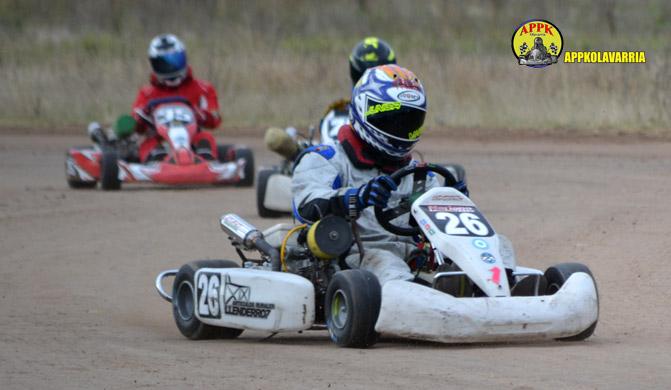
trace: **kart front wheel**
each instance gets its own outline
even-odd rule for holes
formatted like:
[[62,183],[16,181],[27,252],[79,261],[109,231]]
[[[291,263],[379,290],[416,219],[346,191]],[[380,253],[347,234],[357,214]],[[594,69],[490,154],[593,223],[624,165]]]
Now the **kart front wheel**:
[[113,149],[107,149],[103,151],[101,160],[100,171],[101,169],[100,176],[101,188],[104,190],[119,190],[121,187],[121,180],[119,179],[118,152]]
[[[550,267],[546,270],[544,275],[547,282],[546,295],[553,295],[562,287],[572,274],[579,272],[583,272],[589,275],[592,279],[596,288],[596,281],[595,281],[592,273],[586,265],[579,263],[563,263]],[[593,334],[597,325],[598,318],[593,324],[583,331],[576,335],[556,339],[563,341],[578,341],[585,340]],[[597,298],[598,296],[598,289],[597,291]]]
[[229,260],[199,260],[183,265],[179,270],[174,279],[172,296],[173,316],[180,332],[186,337],[193,340],[212,339],[216,338],[227,339],[232,339],[238,337],[244,330],[238,329],[223,327],[216,327],[202,323],[195,315],[196,305],[194,282],[196,272],[202,268],[238,268],[237,263]]
[[340,347],[367,348],[375,344],[378,336],[374,328],[379,314],[381,298],[381,287],[375,275],[368,271],[357,269],[338,272],[330,282],[326,293],[324,309],[327,327],[332,340]]
[[243,173],[244,177],[237,183],[237,186],[244,187],[248,187],[253,186],[254,182],[254,176],[255,170],[253,153],[251,149],[244,147],[240,147],[235,149],[235,159],[237,160],[241,159],[245,160],[245,165]]

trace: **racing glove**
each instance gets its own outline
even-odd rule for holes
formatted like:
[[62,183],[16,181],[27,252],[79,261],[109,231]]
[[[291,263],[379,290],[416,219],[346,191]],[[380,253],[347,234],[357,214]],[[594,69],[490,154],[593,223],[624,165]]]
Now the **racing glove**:
[[350,217],[356,217],[360,211],[369,206],[377,206],[385,208],[390,198],[392,191],[397,190],[397,184],[388,176],[379,176],[372,179],[367,183],[357,188],[349,189],[343,196],[344,205],[347,210]]

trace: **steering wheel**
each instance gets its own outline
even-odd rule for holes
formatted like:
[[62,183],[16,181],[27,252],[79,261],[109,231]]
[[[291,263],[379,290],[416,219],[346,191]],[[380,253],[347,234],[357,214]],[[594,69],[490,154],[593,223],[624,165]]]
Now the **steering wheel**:
[[157,105],[168,103],[182,103],[188,106],[193,109],[193,105],[189,100],[182,96],[170,96],[168,97],[158,98],[150,100],[145,107],[145,110],[150,113],[155,109]]
[[151,113],[158,105],[168,103],[182,103],[186,105],[195,111],[194,107],[189,100],[181,96],[172,96],[168,97],[153,99],[146,104],[143,108],[135,108],[134,113],[141,119],[152,129],[153,129],[155,125],[151,116],[150,117]]
[[448,169],[440,165],[425,163],[420,163],[402,168],[393,173],[390,177],[399,186],[404,177],[413,174],[413,188],[410,196],[402,198],[400,204],[393,208],[389,208],[384,210],[378,206],[374,207],[375,216],[379,224],[388,231],[394,234],[404,236],[412,236],[420,234],[420,228],[412,218],[408,226],[398,226],[391,223],[392,220],[397,218],[410,212],[412,203],[417,197],[426,191],[426,180],[428,172],[433,172],[441,176],[445,179],[445,186],[453,186],[457,184],[457,180]]

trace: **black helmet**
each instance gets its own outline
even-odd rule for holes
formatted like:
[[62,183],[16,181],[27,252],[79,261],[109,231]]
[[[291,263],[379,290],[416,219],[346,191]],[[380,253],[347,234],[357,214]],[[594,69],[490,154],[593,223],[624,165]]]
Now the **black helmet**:
[[396,64],[396,58],[395,53],[388,43],[383,40],[376,37],[366,37],[354,47],[349,58],[350,74],[353,85],[357,82],[366,70],[376,66],[388,64]]

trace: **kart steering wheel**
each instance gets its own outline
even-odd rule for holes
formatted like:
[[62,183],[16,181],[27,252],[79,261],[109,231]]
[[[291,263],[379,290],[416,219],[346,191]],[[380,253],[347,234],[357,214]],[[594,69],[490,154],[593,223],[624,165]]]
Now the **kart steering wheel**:
[[374,207],[375,216],[378,223],[388,231],[394,234],[404,236],[412,236],[420,234],[421,230],[412,217],[408,226],[398,226],[391,223],[392,220],[405,214],[410,212],[412,203],[415,199],[426,191],[426,180],[428,172],[433,172],[441,176],[445,179],[445,186],[453,186],[458,183],[453,174],[446,168],[440,165],[425,163],[412,165],[399,169],[390,176],[398,186],[404,177],[413,174],[413,188],[410,196],[402,198],[398,206],[384,210],[378,206]]

